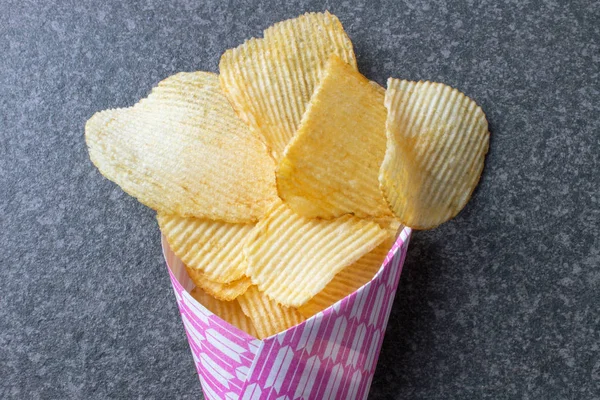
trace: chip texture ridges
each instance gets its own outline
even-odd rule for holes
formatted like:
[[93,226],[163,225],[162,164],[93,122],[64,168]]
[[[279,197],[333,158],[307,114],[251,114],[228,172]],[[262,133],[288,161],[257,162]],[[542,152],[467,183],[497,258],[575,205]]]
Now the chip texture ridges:
[[296,214],[285,205],[281,204],[273,209],[265,219],[260,221],[250,235],[244,249],[248,266],[247,274],[258,287],[270,297],[286,306],[299,307],[323,289],[339,271],[351,264],[380,244],[389,235],[387,230],[381,228],[376,222],[363,220],[353,216],[347,215],[331,220],[309,219]]
[[467,203],[480,178],[489,144],[489,134],[487,121],[481,108],[472,100],[457,90],[441,83],[421,82],[412,82],[390,78],[386,92],[385,105],[388,111],[386,127],[387,147],[379,178],[382,191],[394,213],[402,223],[416,229],[431,229],[454,217]]
[[220,300],[227,301],[231,301],[244,293],[251,284],[251,280],[246,276],[228,283],[221,283],[209,280],[201,270],[192,268],[186,266],[186,269],[190,278],[195,285],[210,295]]
[[244,313],[249,317],[257,331],[257,338],[262,339],[283,331],[304,321],[304,318],[296,309],[283,306],[270,298],[259,290],[255,285],[251,285],[248,289],[242,296],[238,297],[238,301]]
[[298,214],[308,217],[333,218],[349,213],[362,217],[392,215],[390,210],[380,190],[378,178],[386,147],[385,125],[387,112],[384,106],[385,89],[367,79],[352,67],[333,54],[327,64],[320,82],[315,91],[297,132],[286,148],[277,170],[277,184],[280,197]]
[[272,157],[276,160],[280,158],[286,145],[295,133],[326,62],[331,54],[337,55],[356,69],[356,61],[351,42],[336,16],[326,13],[308,13],[296,18],[280,22],[266,29],[262,39],[251,39],[236,48],[228,50],[222,55],[219,66],[221,83],[225,93],[240,117],[256,132],[260,133],[271,150]]
[[86,141],[91,159],[103,175],[116,183],[142,203],[158,211],[235,222],[254,222],[260,218],[276,197],[274,164],[261,140],[239,119],[223,94],[216,74],[205,72],[178,73],[159,83],[149,96],[130,108],[109,110],[96,113],[86,124]]
[[391,233],[390,236],[374,249],[352,264],[348,266],[341,271],[329,282],[325,288],[306,303],[299,307],[298,310],[305,318],[309,318],[315,314],[329,307],[338,301],[351,294],[371,280],[379,270],[394,241],[394,237]]
[[253,228],[253,224],[235,224],[191,217],[183,217],[171,214],[158,213],[157,218],[160,229],[173,251],[183,262],[188,268],[200,270],[210,280],[217,283],[229,283],[241,279],[247,269],[243,254],[243,247],[248,235]]

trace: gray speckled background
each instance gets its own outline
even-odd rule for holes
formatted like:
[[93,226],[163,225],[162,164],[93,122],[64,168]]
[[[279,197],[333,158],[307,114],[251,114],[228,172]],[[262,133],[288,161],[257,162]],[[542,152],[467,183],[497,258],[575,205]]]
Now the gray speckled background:
[[490,121],[492,140],[484,177],[471,202],[456,219],[431,232],[414,234],[371,392],[371,399],[600,399],[600,121],[600,3],[596,1],[482,1],[406,1],[338,2],[330,1],[286,2],[179,1],[167,5],[160,1],[0,1],[0,328],[0,398],[24,399],[111,398],[190,399],[202,396],[159,246],[159,233],[152,213],[99,174],[89,162],[83,139],[84,122],[98,109],[131,105],[160,80],[178,71],[217,70],[220,53],[276,22],[310,10],[329,9],[340,17],[354,43],[362,73],[383,84],[388,76],[441,81],[461,89],[482,106]]

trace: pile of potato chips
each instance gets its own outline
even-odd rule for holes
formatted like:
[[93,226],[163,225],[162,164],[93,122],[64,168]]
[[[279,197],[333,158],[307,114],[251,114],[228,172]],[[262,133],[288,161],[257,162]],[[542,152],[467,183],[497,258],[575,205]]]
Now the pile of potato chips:
[[339,20],[328,12],[307,14],[266,28],[262,39],[251,39],[221,55],[219,75],[207,72],[180,73],[161,81],[148,97],[129,108],[98,112],[85,125],[90,158],[102,173],[144,204],[156,210],[159,226],[174,253],[183,261],[196,287],[192,293],[201,304],[233,325],[261,339],[291,327],[325,309],[371,280],[379,269],[402,224],[418,229],[430,229],[454,217],[465,206],[481,175],[490,135],[484,113],[473,101],[456,90],[440,83],[412,82],[389,78],[386,90],[358,73],[353,47]]

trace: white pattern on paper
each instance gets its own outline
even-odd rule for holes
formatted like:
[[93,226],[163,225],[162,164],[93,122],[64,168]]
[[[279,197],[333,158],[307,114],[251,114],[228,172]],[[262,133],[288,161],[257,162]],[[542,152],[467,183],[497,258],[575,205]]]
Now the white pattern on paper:
[[346,398],[346,400],[356,400],[357,396],[357,394],[362,377],[361,373],[357,369],[352,376],[351,381]]
[[381,335],[379,330],[375,330],[370,345],[368,352],[367,358],[365,361],[365,370],[367,370],[371,369],[379,346],[379,343]]
[[307,320],[303,331],[301,337],[297,346],[296,351],[306,348],[306,351],[310,353],[312,349],[314,343],[323,318],[317,318],[313,319]]
[[284,380],[294,355],[293,350],[288,346],[280,348],[275,359],[273,362],[269,375],[265,383],[264,388],[274,387],[275,391],[278,393]]
[[[172,282],[206,400],[254,400],[265,399],[288,400],[336,400],[344,398],[354,400],[366,399],[373,376],[385,327],[388,321],[401,269],[400,265],[406,253],[410,231],[407,227],[401,234],[405,242],[398,241],[386,257],[386,262],[371,282],[359,289],[350,299],[346,298],[328,309],[320,312],[300,325],[262,341],[234,329],[209,311],[181,288],[191,283],[182,264],[178,266],[180,275],[171,267]],[[167,252],[176,264],[178,259]]]
[[341,379],[344,373],[344,370],[341,365],[337,364],[331,370],[331,374],[328,381],[325,391],[323,395],[323,400],[334,400],[341,382]]
[[357,327],[355,333],[353,341],[349,353],[347,357],[346,366],[351,365],[355,368],[356,366],[365,337],[367,331],[366,327],[363,323]]
[[203,393],[205,398],[211,400],[220,400],[220,396],[214,391],[211,385],[203,385]]
[[284,339],[286,335],[286,331],[282,332],[281,332],[276,335],[275,338],[279,343],[280,345],[282,344]]
[[249,351],[253,354],[257,354],[258,350],[259,350],[263,343],[263,342],[257,339],[253,339],[255,340],[252,340],[248,343],[249,347]]
[[394,289],[392,287],[392,291],[389,295],[388,301],[386,305],[386,308],[382,311],[385,313],[385,317],[382,326],[384,330],[386,328],[391,312],[391,310],[393,306],[394,297],[395,297]]
[[390,267],[391,269],[389,278],[386,283],[388,287],[393,288],[395,287],[395,282],[400,271],[400,269],[398,263],[399,260],[398,257],[394,257],[392,260]]
[[309,399],[314,384],[317,378],[317,376],[321,364],[319,359],[316,355],[307,360],[305,366],[294,395],[294,399]]
[[340,309],[342,301],[339,301],[333,304],[335,305],[332,306],[333,310],[337,313],[335,314],[339,314]]
[[195,364],[199,363],[200,361],[198,357],[194,351],[192,351],[192,353],[193,359]]
[[201,341],[205,340],[205,337],[195,328],[186,315],[183,314],[181,315],[184,326],[191,337],[191,338],[198,347],[199,345],[200,347]]
[[232,359],[238,362],[241,362],[240,355],[245,352],[245,349],[228,339],[215,330],[213,329],[208,329],[206,332],[206,336],[209,343],[211,344],[223,353]]
[[241,400],[257,400],[261,398],[262,393],[261,389],[257,383],[254,383],[247,386],[245,391]]
[[206,354],[201,354],[201,363],[205,370],[211,374],[213,378],[217,380],[220,384],[229,389],[229,382],[234,376],[229,373],[217,364]]
[[362,316],[362,312],[370,291],[371,286],[367,285],[360,289],[357,294],[355,300],[350,316],[350,318],[359,318]]
[[377,320],[378,317],[383,303],[386,290],[384,285],[382,285],[379,289],[376,297],[375,302],[370,313],[369,325],[374,325]]
[[347,328],[347,323],[346,318],[342,316],[337,318],[334,324],[334,326],[329,338],[325,352],[323,358],[326,359],[330,357],[334,363],[335,362],[339,351],[340,346]]
[[241,366],[237,368],[236,369],[236,375],[239,380],[243,382],[244,382],[248,374],[249,368],[248,366]]
[[201,319],[207,325],[209,321],[209,316],[214,315],[203,306],[199,303],[187,292],[183,290],[182,295],[183,303],[192,311],[194,315]]

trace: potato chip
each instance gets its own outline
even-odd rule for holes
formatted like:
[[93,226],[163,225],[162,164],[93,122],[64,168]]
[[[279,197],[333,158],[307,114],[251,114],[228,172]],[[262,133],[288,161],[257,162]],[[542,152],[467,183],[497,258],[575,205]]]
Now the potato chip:
[[257,339],[263,339],[283,331],[304,321],[302,316],[296,309],[283,306],[270,298],[259,290],[254,284],[248,288],[248,290],[241,296],[237,298],[242,310],[251,320],[258,334]]
[[247,274],[260,289],[273,299],[286,306],[299,307],[323,289],[339,271],[351,264],[380,244],[389,234],[375,222],[362,220],[349,214],[333,220],[307,219],[294,213],[284,204],[274,207],[266,219],[260,221],[250,235],[244,249],[248,266]]
[[298,310],[305,318],[309,318],[315,314],[329,307],[345,297],[351,294],[370,281],[379,270],[394,242],[395,236],[390,233],[390,236],[372,251],[364,255],[358,260],[341,271],[327,284],[324,289],[306,303],[299,307]]
[[394,240],[403,226],[395,217],[377,217],[373,218],[367,218],[367,220],[372,221],[378,223],[381,228],[386,230]]
[[147,98],[130,108],[103,111],[95,114],[86,124],[86,139],[91,159],[104,176],[120,185],[125,191],[155,210],[187,216],[216,219],[235,223],[254,222],[262,216],[276,198],[274,165],[264,145],[237,116],[221,91],[218,76],[209,72],[178,73],[162,81]]
[[385,126],[387,112],[384,106],[384,89],[369,80],[333,54],[325,69],[320,83],[315,91],[297,132],[286,148],[277,170],[277,184],[280,197],[298,214],[308,217],[332,218],[351,213],[359,217],[392,215],[379,187],[378,174],[385,152],[386,143]]
[[196,300],[210,311],[225,321],[243,331],[254,337],[257,337],[257,332],[250,319],[242,310],[237,300],[231,301],[222,301],[213,297],[196,286],[190,293]]
[[222,56],[220,62],[220,80],[225,93],[238,114],[253,130],[262,134],[275,160],[279,159],[286,145],[295,133],[329,55],[336,54],[356,70],[356,62],[351,42],[336,16],[326,13],[307,13],[297,18],[279,22],[264,31],[264,39],[251,39],[234,49],[227,50]]
[[385,101],[388,110],[387,127],[387,147],[379,178],[382,190],[394,213],[402,223],[416,229],[431,229],[452,218],[465,206],[478,182],[484,165],[484,159],[489,147],[489,134],[487,121],[481,108],[472,100],[457,90],[440,83],[406,81],[389,78]]
[[192,268],[186,266],[186,269],[190,278],[196,286],[200,288],[210,295],[220,300],[227,301],[231,301],[244,293],[251,284],[251,280],[245,276],[229,283],[219,283],[208,279],[204,273],[200,270]]
[[241,279],[244,275],[247,268],[244,260],[243,247],[248,235],[253,228],[253,224],[234,224],[191,217],[183,217],[172,214],[158,213],[157,220],[161,230],[172,250],[188,268],[199,270],[210,280],[217,283],[229,283]]

